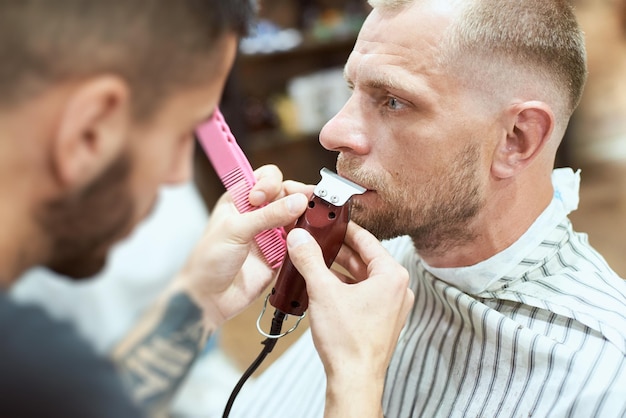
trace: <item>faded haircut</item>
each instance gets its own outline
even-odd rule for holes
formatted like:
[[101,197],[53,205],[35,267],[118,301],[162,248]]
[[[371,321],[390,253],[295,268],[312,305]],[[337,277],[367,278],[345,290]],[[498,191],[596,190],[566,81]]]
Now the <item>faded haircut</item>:
[[190,87],[195,83],[208,82],[212,76],[207,63],[216,58],[212,52],[223,35],[230,33],[240,36],[245,35],[254,12],[252,0],[0,0],[0,106],[12,106],[39,93],[51,84],[81,79],[104,73],[115,74],[126,80],[132,91],[134,116],[139,119],[147,119],[154,113],[164,98],[176,88]]
[[[553,91],[562,98],[561,116],[568,118],[579,103],[587,77],[586,54],[583,34],[577,22],[570,0],[447,0],[459,7],[459,13],[449,31],[440,64],[463,66],[468,64],[474,67],[458,69],[471,76],[479,66],[479,76],[498,74],[512,82],[516,73],[512,66],[531,72],[537,81]],[[372,7],[397,8],[425,0],[369,0]],[[503,68],[511,72],[503,74]],[[497,63],[505,65],[498,69]]]
[[565,98],[565,112],[571,114],[580,101],[587,77],[586,56],[584,36],[578,24],[569,0],[472,0],[454,26],[451,38],[452,50],[467,57],[478,56],[500,59],[522,68],[529,68],[541,77],[547,78]]

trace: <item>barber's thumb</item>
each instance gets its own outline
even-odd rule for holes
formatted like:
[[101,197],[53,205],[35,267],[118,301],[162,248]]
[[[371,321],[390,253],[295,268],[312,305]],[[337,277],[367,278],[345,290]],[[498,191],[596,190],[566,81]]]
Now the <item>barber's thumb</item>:
[[301,228],[295,228],[289,232],[287,239],[287,244],[290,260],[304,278],[308,286],[311,280],[327,276],[328,270],[324,261],[321,249],[315,239],[311,236],[309,232]]

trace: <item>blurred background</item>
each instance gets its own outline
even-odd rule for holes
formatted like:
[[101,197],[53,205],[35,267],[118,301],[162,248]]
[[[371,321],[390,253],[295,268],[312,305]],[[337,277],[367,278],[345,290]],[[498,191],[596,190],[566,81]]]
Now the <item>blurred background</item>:
[[605,257],[620,276],[626,277],[626,183],[626,0],[576,0],[574,4],[579,21],[585,33],[588,55],[589,76],[583,98],[572,120],[561,150],[560,164],[582,169],[581,200],[579,210],[574,212],[571,217],[576,229],[588,233],[590,241]]

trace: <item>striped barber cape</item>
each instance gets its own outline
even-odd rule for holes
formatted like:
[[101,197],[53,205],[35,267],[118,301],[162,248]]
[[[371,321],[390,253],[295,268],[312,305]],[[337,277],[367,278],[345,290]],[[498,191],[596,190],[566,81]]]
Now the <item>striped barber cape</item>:
[[[400,338],[388,370],[383,401],[385,417],[626,417],[626,282],[610,269],[602,257],[589,245],[586,235],[574,232],[566,215],[577,205],[578,174],[562,168],[552,176],[556,194],[549,206],[522,237],[510,247],[491,258],[473,266],[447,269],[432,268],[419,258],[410,239],[404,237],[387,242],[386,247],[409,271],[416,297],[415,304]],[[323,417],[325,382],[323,369],[308,332],[263,374],[244,388],[231,413],[231,417]]]

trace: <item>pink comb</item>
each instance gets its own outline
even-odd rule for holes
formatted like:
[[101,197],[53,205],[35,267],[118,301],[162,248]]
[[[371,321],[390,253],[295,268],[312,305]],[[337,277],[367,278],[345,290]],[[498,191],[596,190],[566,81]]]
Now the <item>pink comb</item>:
[[[222,182],[231,195],[235,205],[240,213],[248,212],[257,209],[249,203],[248,197],[250,190],[256,182],[252,168],[245,155],[237,143],[220,111],[216,109],[212,118],[206,122],[198,126],[196,130],[197,138]],[[282,228],[275,228],[261,232],[255,236],[255,241],[268,264],[272,269],[280,266],[285,256],[286,249],[285,232]]]

